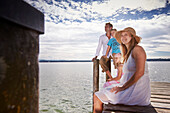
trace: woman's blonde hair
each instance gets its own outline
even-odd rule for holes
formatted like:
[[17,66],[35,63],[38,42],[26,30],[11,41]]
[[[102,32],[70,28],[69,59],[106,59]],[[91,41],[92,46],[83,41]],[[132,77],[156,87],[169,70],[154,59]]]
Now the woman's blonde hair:
[[[119,30],[121,31],[116,32],[115,36],[118,43],[120,43],[120,48],[123,58],[123,64],[126,60],[126,63],[132,50],[140,41],[141,39],[142,38],[136,35],[136,32],[132,27],[128,27],[123,30]],[[128,48],[122,43],[121,38],[122,32],[128,32],[128,34],[129,34],[131,38],[130,43],[130,47]]]
[[138,43],[134,37],[130,32],[128,32],[132,38],[130,42],[130,46],[128,50],[127,48],[122,42],[121,45],[121,51],[123,58],[123,63],[127,61],[132,50]]

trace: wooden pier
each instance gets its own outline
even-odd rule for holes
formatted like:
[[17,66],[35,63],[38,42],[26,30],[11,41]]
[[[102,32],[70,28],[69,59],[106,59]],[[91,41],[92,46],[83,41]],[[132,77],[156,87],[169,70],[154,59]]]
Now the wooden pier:
[[[170,83],[162,82],[151,82],[151,105],[147,106],[136,106],[124,105],[120,105],[104,104],[103,107],[103,112],[101,113],[170,113]],[[99,90],[99,61],[98,59],[93,62],[93,93]]]

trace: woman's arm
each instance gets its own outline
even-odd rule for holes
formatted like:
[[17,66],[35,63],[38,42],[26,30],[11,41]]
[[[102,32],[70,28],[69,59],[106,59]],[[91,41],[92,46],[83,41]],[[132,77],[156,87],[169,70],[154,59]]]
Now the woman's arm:
[[146,54],[143,48],[137,45],[138,46],[135,46],[134,50],[133,48],[132,56],[135,60],[136,67],[136,71],[132,77],[121,87],[116,87],[111,90],[112,92],[115,91],[117,91],[114,93],[120,92],[118,91],[122,91],[128,88],[138,81],[144,74],[145,67],[146,55]]
[[132,54],[132,56],[135,60],[136,67],[136,71],[132,77],[131,77],[129,81],[127,81],[123,86],[122,85],[123,89],[127,89],[128,88],[138,81],[144,74],[145,67],[146,55],[146,54],[143,48],[139,46],[136,46],[133,51]]

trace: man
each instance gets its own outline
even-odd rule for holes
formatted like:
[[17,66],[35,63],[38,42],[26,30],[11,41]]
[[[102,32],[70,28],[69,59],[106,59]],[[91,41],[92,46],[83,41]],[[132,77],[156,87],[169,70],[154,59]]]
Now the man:
[[106,54],[107,49],[108,45],[107,45],[109,41],[112,37],[111,34],[111,30],[113,27],[113,25],[109,22],[110,23],[106,23],[105,26],[105,31],[106,33],[105,34],[100,36],[99,39],[98,48],[97,46],[95,57],[91,60],[94,61],[98,57],[102,46],[103,48],[103,50],[102,55],[103,55],[100,60],[99,62],[103,70],[101,71],[104,72],[105,72],[110,69],[109,68],[107,65],[107,64],[112,57],[111,58],[112,51],[110,51],[108,55],[106,56],[108,57],[104,57]]

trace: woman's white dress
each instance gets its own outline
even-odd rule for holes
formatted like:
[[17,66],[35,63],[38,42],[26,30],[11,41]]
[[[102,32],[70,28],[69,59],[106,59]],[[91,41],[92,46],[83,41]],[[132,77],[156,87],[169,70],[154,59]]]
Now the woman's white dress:
[[118,86],[122,86],[132,77],[136,70],[135,60],[133,58],[131,54],[133,53],[131,51],[131,53],[127,61],[127,62],[124,63],[123,70],[124,76],[123,74],[119,84],[114,84],[110,86],[106,87],[100,91],[94,93],[104,104],[112,103],[110,104],[117,104],[134,105],[139,105],[143,106],[151,104],[150,103],[150,81],[149,77],[148,68],[147,62],[145,62],[145,71],[143,76],[134,84],[125,90],[121,91],[116,94],[114,93],[116,92],[110,92],[110,89],[113,87]]

